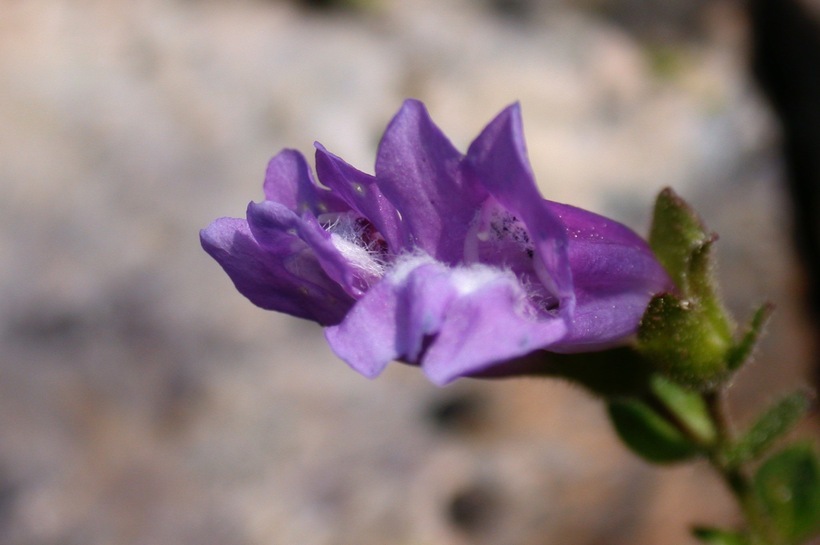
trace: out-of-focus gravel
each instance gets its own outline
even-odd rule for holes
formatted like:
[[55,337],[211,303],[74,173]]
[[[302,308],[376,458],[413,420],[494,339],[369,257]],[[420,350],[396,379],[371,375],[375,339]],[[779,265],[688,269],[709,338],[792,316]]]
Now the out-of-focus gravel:
[[0,542],[11,545],[58,544],[178,545],[618,544],[686,543],[688,522],[718,523],[737,519],[722,487],[700,464],[650,470],[616,443],[598,403],[566,384],[519,380],[492,383],[468,381],[437,390],[410,368],[394,366],[373,383],[353,373],[327,350],[317,326],[257,309],[236,293],[221,270],[199,249],[197,230],[219,215],[241,216],[248,201],[259,198],[267,158],[286,145],[310,153],[313,139],[368,171],[380,133],[405,96],[419,97],[461,149],[497,111],[515,99],[522,102],[530,155],[545,196],[608,213],[645,232],[652,198],[668,184],[698,205],[709,224],[721,233],[720,252],[728,302],[740,314],[768,298],[779,308],[758,363],[739,380],[734,410],[743,419],[752,405],[804,380],[808,353],[797,307],[799,279],[792,260],[771,122],[743,69],[743,23],[731,9],[712,9],[698,39],[648,45],[613,24],[567,5],[536,6],[523,19],[492,12],[484,1],[385,0],[359,12],[311,13],[281,1],[5,0],[0,7],[0,482]]

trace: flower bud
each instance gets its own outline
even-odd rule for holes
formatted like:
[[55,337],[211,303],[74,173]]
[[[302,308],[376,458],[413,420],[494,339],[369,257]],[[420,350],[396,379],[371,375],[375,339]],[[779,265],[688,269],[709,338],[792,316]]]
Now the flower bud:
[[677,285],[677,292],[658,295],[649,304],[638,332],[638,349],[659,371],[679,383],[698,389],[713,388],[729,375],[728,359],[735,346],[733,335],[734,326],[720,300],[713,272],[714,267],[711,249],[716,236],[706,230],[693,209],[670,189],[666,189],[658,196],[649,240],[653,250]]

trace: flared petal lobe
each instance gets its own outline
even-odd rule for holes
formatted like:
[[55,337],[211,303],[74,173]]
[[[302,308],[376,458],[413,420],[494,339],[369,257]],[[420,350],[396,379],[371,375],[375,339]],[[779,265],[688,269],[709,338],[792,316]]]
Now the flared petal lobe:
[[673,283],[644,240],[626,226],[605,217],[568,205],[546,201],[547,209],[564,224],[568,239],[568,256],[573,274],[573,287],[576,298],[576,304],[567,336],[550,350],[564,352],[592,351],[607,348],[634,334],[648,303],[655,294],[674,290]]
[[276,247],[282,232],[299,238],[309,247],[319,265],[329,278],[335,282],[346,292],[354,298],[359,296],[366,291],[368,279],[333,242],[333,235],[324,228],[315,217],[308,213],[298,216],[279,203],[265,201],[261,203],[250,203],[247,212],[248,223],[255,239],[264,246]]
[[418,101],[408,100],[390,123],[379,145],[375,168],[379,189],[396,209],[400,219],[400,232],[403,238],[403,250],[410,251],[422,250],[437,260],[450,265],[455,265],[462,261],[464,240],[475,211],[486,197],[486,191],[463,177],[460,166],[462,157],[431,119],[424,106]]
[[270,160],[266,172],[265,180],[263,185],[265,200],[280,203],[290,210],[300,215],[307,211],[317,216],[323,213],[343,211],[350,208],[339,197],[327,189],[319,187],[315,182],[309,166],[304,156],[296,150],[285,149]]
[[341,324],[326,329],[326,336],[333,351],[353,368],[369,378],[375,377],[393,360],[401,359],[408,362],[418,363],[429,337],[438,331],[449,301],[454,295],[454,291],[447,282],[446,273],[441,265],[425,257],[416,261],[412,260],[395,268],[379,283],[372,288],[353,308]]
[[400,230],[401,224],[399,213],[383,194],[376,178],[358,170],[316,143],[316,170],[322,182],[338,194],[355,212],[369,220],[384,239],[391,253],[397,254],[405,249],[405,234]]
[[333,351],[355,369],[368,377],[375,377],[392,361],[397,359],[421,366],[426,375],[436,384],[445,384],[459,377],[477,374],[494,365],[550,345],[564,336],[568,326],[560,316],[539,320],[518,280],[508,271],[481,265],[451,268],[425,257],[411,257],[398,265],[357,303],[342,323],[326,329],[326,336]]
[[504,110],[487,126],[470,146],[464,161],[466,176],[484,187],[488,193],[504,207],[510,215],[523,222],[534,249],[534,268],[541,282],[555,296],[566,311],[571,312],[575,297],[573,286],[572,272],[567,253],[567,240],[563,224],[544,205],[529,164],[525,146],[519,106],[515,104]]
[[354,301],[336,282],[329,278],[319,264],[314,253],[302,240],[283,231],[277,236],[273,236],[264,247],[257,242],[245,220],[232,218],[222,218],[215,221],[200,233],[201,245],[223,268],[239,291],[256,305],[262,308],[282,312],[317,322],[322,325],[332,325],[340,322],[350,309]]

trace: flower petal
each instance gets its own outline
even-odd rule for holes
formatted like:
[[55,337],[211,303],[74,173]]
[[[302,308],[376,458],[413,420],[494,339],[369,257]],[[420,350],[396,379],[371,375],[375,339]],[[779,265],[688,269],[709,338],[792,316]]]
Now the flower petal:
[[515,103],[500,113],[471,144],[464,162],[465,175],[480,184],[511,214],[524,223],[535,250],[535,269],[541,282],[560,300],[563,311],[571,313],[574,306],[574,298],[572,274],[567,254],[567,240],[563,224],[546,208],[536,185],[527,157],[519,105]]
[[301,240],[284,232],[268,241],[265,247],[260,246],[251,234],[248,224],[245,220],[233,218],[219,218],[199,233],[202,247],[222,266],[240,292],[258,306],[270,310],[275,310],[318,322],[323,325],[331,325],[340,322],[353,304],[353,299],[325,274],[309,247]]
[[543,265],[535,254],[535,247],[524,223],[508,211],[494,197],[488,197],[473,220],[464,245],[465,251],[464,262],[468,264],[487,263],[513,272],[521,284],[527,286],[528,297],[543,317],[551,316],[559,305],[559,300],[543,284],[539,278],[539,272],[543,272]]
[[283,231],[299,238],[313,251],[316,260],[328,277],[337,283],[351,296],[358,297],[367,290],[367,281],[333,243],[330,235],[309,212],[300,217],[279,203],[267,201],[260,203],[250,203],[247,209],[248,223],[255,239],[263,246],[277,246]]
[[568,336],[554,350],[575,352],[606,348],[635,332],[646,307],[653,295],[672,290],[673,284],[667,273],[657,261],[647,243],[629,228],[608,218],[571,206],[547,201],[547,208],[566,225],[569,241],[568,254],[573,272],[573,279],[577,302]]
[[296,150],[285,149],[272,158],[269,162],[263,187],[266,200],[277,202],[298,214],[309,211],[316,215],[328,212],[334,212],[348,210],[348,206],[329,190],[317,186],[304,156]]
[[463,255],[463,244],[468,228],[477,208],[487,195],[480,186],[468,184],[462,176],[459,167],[461,155],[432,121],[422,103],[408,99],[388,126],[379,146],[375,167],[377,182],[381,191],[399,212],[403,248],[410,251],[417,247],[441,262],[453,265],[459,262]]
[[398,358],[416,364],[424,349],[427,339],[437,331],[450,299],[456,293],[446,280],[446,268],[426,256],[414,256],[397,265],[383,280],[374,286],[354,306],[346,318],[337,326],[326,328],[326,338],[335,353],[357,371],[370,378],[377,376],[392,361]]
[[[473,289],[462,291],[449,304],[444,320],[422,361],[422,368],[432,383],[444,385],[460,377],[485,374],[492,367],[541,349],[549,349],[563,338],[567,331],[567,324],[562,316],[544,317],[536,315],[535,311],[525,308],[528,303],[520,285],[514,276],[505,272],[496,270],[494,275],[481,279]],[[463,269],[454,271],[455,284],[462,284],[458,277],[464,274],[484,276],[488,273],[480,270]]]
[[491,366],[548,346],[560,340],[568,329],[562,318],[537,319],[535,311],[529,308],[526,295],[514,275],[504,270],[483,266],[449,268],[425,256],[415,256],[402,261],[378,284],[356,303],[342,323],[326,329],[326,337],[334,352],[356,370],[368,377],[377,376],[390,361],[398,359],[414,364],[420,364],[432,382],[443,385],[461,376],[481,373]]
[[376,178],[358,170],[347,163],[337,156],[329,152],[320,144],[316,143],[316,153],[315,157],[317,173],[322,183],[337,193],[351,208],[370,221],[385,240],[390,251],[396,254],[400,253],[404,246],[402,236],[399,230],[399,216],[397,211],[382,193],[376,182]]

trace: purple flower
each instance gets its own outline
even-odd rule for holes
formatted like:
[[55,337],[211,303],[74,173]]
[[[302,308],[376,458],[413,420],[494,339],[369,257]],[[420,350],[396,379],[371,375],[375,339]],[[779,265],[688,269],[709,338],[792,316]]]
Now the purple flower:
[[671,281],[644,241],[625,226],[591,212],[541,199],[528,162],[518,104],[508,107],[491,122],[462,156],[432,121],[422,103],[408,99],[388,127],[378,149],[374,176],[361,172],[316,144],[316,171],[324,187],[316,184],[305,158],[298,151],[284,150],[270,161],[264,185],[265,201],[248,205],[246,220],[221,217],[200,233],[203,248],[220,263],[241,293],[258,306],[315,321],[326,327],[326,338],[336,354],[364,376],[375,377],[393,360],[419,365],[432,381],[441,385],[463,376],[504,373],[504,363],[539,349],[557,352],[594,351],[622,343],[634,333],[652,294],[671,289]]

